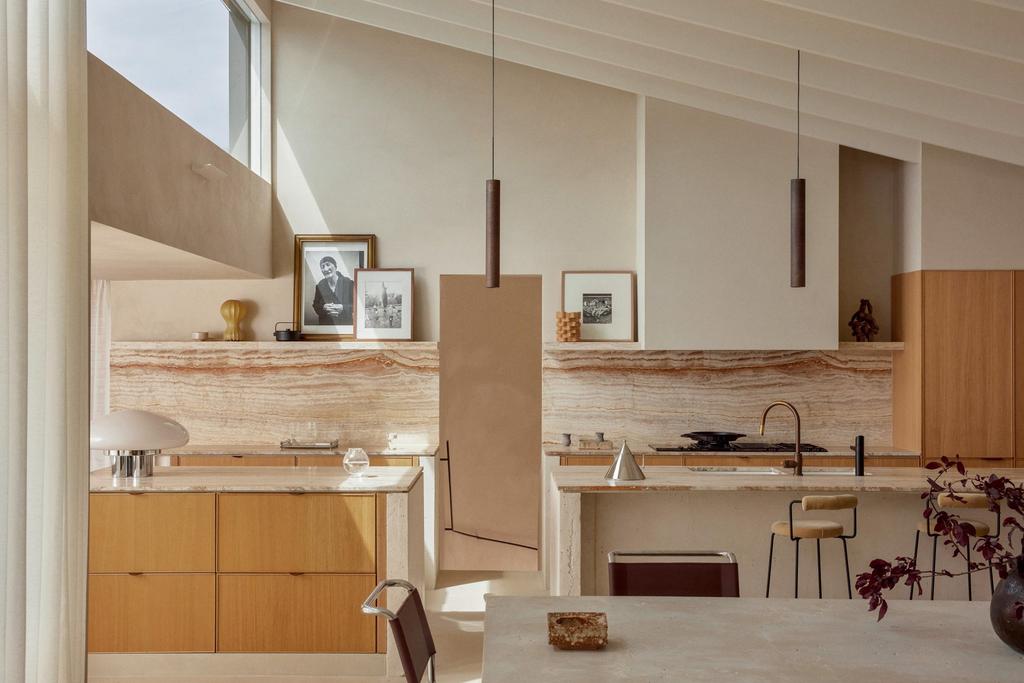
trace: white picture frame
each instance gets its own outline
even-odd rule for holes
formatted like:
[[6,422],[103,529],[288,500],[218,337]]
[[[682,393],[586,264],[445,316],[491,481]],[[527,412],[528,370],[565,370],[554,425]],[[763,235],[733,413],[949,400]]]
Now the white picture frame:
[[634,342],[636,337],[636,277],[634,271],[562,271],[562,310],[566,312],[581,312],[581,341]]
[[355,310],[354,314],[355,336],[357,340],[372,340],[413,341],[414,291],[414,268],[382,268],[378,269],[355,269]]

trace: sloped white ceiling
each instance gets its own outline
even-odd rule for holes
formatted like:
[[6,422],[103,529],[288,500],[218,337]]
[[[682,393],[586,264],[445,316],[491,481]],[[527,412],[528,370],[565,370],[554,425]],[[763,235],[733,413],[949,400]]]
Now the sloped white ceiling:
[[[786,130],[795,128],[796,49],[802,49],[802,131],[807,135],[910,161],[918,160],[921,141],[1024,166],[1024,0],[497,0],[496,49],[498,58]],[[290,4],[482,54],[490,54],[490,0],[285,0]]]

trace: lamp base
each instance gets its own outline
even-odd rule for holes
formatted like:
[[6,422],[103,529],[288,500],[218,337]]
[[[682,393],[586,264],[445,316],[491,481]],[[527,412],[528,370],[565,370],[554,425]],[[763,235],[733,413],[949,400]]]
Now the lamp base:
[[120,450],[118,451],[109,451],[112,461],[111,470],[112,476],[116,479],[131,479],[136,480],[153,475],[153,468],[156,457],[161,450]]

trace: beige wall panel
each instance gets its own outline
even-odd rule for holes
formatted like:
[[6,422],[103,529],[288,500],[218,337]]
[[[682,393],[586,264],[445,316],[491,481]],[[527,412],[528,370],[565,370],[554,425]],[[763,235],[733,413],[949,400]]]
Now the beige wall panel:
[[[269,276],[271,272],[271,189],[268,183],[91,54],[89,60],[89,205],[91,220],[256,274]],[[191,171],[192,164],[214,163],[227,177],[212,182]]]
[[924,145],[922,151],[922,268],[930,270],[951,269],[975,270],[990,269],[1010,269],[1024,267],[1024,167],[1006,163],[930,145]]
[[260,350],[256,345],[221,343],[152,344],[144,343],[114,343],[111,353],[110,397],[111,411],[137,407],[173,417],[189,430],[193,445],[274,444],[290,436],[294,425],[314,422],[321,435],[340,436],[342,443],[373,449],[385,448],[388,432],[424,433],[430,443],[436,443],[438,414],[438,354],[435,344],[411,344],[400,349],[344,349],[326,342],[297,342]]
[[[118,283],[112,288],[114,340],[185,339],[192,330],[223,330],[217,307],[228,297],[250,301],[252,330],[258,339],[270,339],[274,322],[292,318],[291,237],[294,233],[372,233],[378,236],[378,264],[417,269],[415,338],[438,339],[438,274],[479,271],[483,265],[484,180],[490,176],[490,60],[486,57],[277,3],[274,8],[275,157],[274,280],[263,282],[217,281],[168,285],[163,282]],[[554,339],[554,312],[560,308],[560,270],[635,268],[635,95],[503,61],[497,62],[496,175],[502,180],[503,272],[543,273],[544,338]]]
[[807,179],[807,287],[790,288],[789,181],[795,174],[796,137],[791,134],[647,97],[646,119],[645,294],[645,343],[652,349],[819,349],[837,346],[838,256],[838,146],[805,137],[801,142],[801,175]]
[[[446,275],[441,278],[442,299],[441,382],[441,443],[451,443],[451,489],[455,511],[455,527],[461,531],[536,547],[539,543],[539,517],[541,430],[541,278],[537,276],[502,276],[500,289],[485,289],[482,275]],[[441,538],[440,568],[444,569],[536,570],[539,553],[444,532]],[[440,485],[444,493],[450,484],[445,469],[441,470]],[[442,524],[451,525],[450,509],[442,509]]]
[[1024,467],[1024,272],[1017,270],[1014,274],[1014,375],[1015,379],[1014,406],[1015,415],[1014,419],[1015,459],[1016,467]]
[[[590,437],[597,431],[605,431],[606,438],[618,442],[624,439],[642,448],[653,442],[681,442],[680,434],[699,429],[727,430],[756,435],[760,412],[774,399],[793,401],[802,415],[803,440],[826,446],[851,444],[855,435],[864,434],[870,447],[892,443],[892,361],[891,354],[853,350],[827,351],[611,351],[546,350],[543,377],[545,442],[557,443],[561,432]],[[768,439],[792,442],[792,419],[778,415],[767,424]]]
[[880,330],[874,341],[890,341],[892,337],[891,312],[891,285],[899,227],[897,220],[898,185],[901,161],[845,147],[839,149],[839,299],[838,334],[841,341],[855,340],[848,322],[863,298],[870,299]]

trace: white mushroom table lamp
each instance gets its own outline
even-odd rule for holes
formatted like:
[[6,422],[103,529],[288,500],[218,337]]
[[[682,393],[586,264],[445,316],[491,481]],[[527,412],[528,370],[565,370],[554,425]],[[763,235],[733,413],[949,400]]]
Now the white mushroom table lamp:
[[138,479],[152,475],[155,458],[164,449],[183,446],[189,442],[189,433],[182,425],[170,418],[142,410],[123,410],[95,419],[91,422],[90,449],[107,451],[113,460],[111,470],[113,477],[121,479]]

